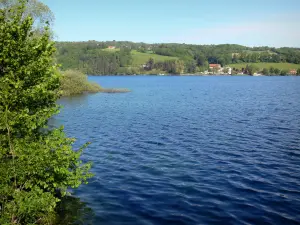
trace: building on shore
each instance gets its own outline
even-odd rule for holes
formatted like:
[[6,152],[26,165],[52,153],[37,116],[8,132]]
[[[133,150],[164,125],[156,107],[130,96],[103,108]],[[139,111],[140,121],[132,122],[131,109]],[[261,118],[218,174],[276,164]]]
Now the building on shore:
[[219,64],[209,64],[209,68],[212,69],[216,69],[220,70],[221,69],[221,65]]
[[289,74],[292,75],[296,75],[297,74],[297,70],[295,69],[293,69],[289,71]]
[[220,64],[209,64],[209,70],[211,70],[213,74],[222,72],[222,68]]

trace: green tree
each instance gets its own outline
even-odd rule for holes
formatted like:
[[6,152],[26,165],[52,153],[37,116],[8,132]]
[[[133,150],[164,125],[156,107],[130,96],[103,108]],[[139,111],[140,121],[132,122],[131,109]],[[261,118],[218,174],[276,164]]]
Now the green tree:
[[191,61],[187,61],[185,65],[186,72],[189,73],[195,73],[197,68],[197,65],[195,61],[193,60],[189,60]]
[[298,68],[297,71],[297,75],[300,75],[300,68]]
[[149,58],[148,62],[147,62],[146,66],[148,70],[152,70],[154,67],[154,65],[155,63],[153,58]]
[[265,75],[269,75],[270,73],[268,69],[266,68],[265,67],[262,71],[262,74]]
[[270,75],[274,75],[275,73],[275,68],[274,67],[270,67],[269,73],[270,71]]
[[182,74],[183,73],[185,68],[184,63],[182,60],[176,60],[175,63],[175,74]]
[[0,8],[0,209],[0,224],[50,224],[52,219],[55,215],[55,208],[60,196],[66,196],[68,188],[76,188],[92,176],[89,171],[91,164],[84,164],[79,160],[85,145],[76,152],[71,148],[75,140],[66,137],[62,128],[50,130],[47,126],[48,119],[60,111],[56,102],[60,95],[59,90],[59,84],[60,76],[54,63],[53,56],[55,50],[54,43],[50,41],[49,27],[45,27],[43,33],[38,36],[33,35],[33,19],[28,16],[24,18],[24,13],[26,9],[26,0],[16,7],[11,7],[9,11]]
[[223,70],[224,73],[227,74],[228,74],[229,70],[228,66],[227,68],[226,66]]
[[[38,0],[27,0],[25,4],[26,4],[26,10],[23,12],[24,14],[23,18],[27,18],[25,17],[30,16],[32,17],[34,21],[36,26],[40,28],[43,28],[43,24],[46,22],[50,24],[53,24],[55,18],[54,15],[48,6]],[[10,10],[15,7],[17,8],[18,6],[19,0],[0,0],[0,8],[4,10],[6,10],[6,16],[14,15],[9,13]]]
[[232,55],[232,63],[238,63],[239,61],[238,55],[234,53]]
[[255,65],[251,64],[249,65],[247,65],[246,68],[246,72],[250,75],[252,75],[258,71],[258,69]]
[[279,75],[281,71],[277,68],[274,69],[274,74],[277,75]]
[[285,76],[288,75],[288,70],[281,70],[280,73],[281,76]]
[[200,54],[196,54],[194,58],[195,58],[197,65],[198,66],[203,66],[206,64],[204,63],[208,61],[207,60],[203,54],[199,53]]

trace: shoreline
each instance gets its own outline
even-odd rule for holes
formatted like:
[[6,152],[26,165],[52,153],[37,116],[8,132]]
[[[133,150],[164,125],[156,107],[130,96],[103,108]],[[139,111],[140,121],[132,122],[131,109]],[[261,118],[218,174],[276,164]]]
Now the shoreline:
[[251,75],[243,74],[231,75],[225,74],[227,75],[219,74],[212,75],[200,74],[177,74],[159,75],[142,74],[126,75],[118,75],[111,74],[107,75],[88,75],[86,76],[97,77],[115,76],[118,77],[130,77],[145,76],[164,77],[175,77],[173,76],[182,77],[192,76],[203,77],[242,77],[299,77],[299,75]]

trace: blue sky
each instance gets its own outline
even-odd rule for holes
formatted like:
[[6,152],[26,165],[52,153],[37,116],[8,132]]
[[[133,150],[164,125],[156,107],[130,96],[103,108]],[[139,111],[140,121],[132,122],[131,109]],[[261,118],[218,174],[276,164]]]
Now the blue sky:
[[194,0],[84,0],[40,0],[51,8],[56,18],[54,26],[55,33],[58,41],[80,41],[95,40],[99,41],[114,40],[124,40],[137,42],[158,43],[165,42],[200,44],[217,44],[232,43],[250,46],[300,47],[300,0]]

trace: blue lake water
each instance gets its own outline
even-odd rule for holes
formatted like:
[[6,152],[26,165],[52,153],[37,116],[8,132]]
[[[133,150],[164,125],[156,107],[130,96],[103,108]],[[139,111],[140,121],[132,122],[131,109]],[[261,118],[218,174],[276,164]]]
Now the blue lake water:
[[90,160],[94,162],[92,170],[95,176],[88,185],[83,186],[73,192],[94,211],[94,217],[88,222],[95,224],[139,224],[143,225],[182,224],[300,224],[300,77],[160,77],[156,76],[120,77],[89,77],[105,87],[119,87],[129,88],[133,92],[122,94],[108,94],[100,93],[61,99],[59,103],[64,106],[60,115],[56,116],[56,123],[64,124],[68,136],[78,138],[77,146],[88,141],[93,142],[86,150],[83,160]]

